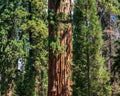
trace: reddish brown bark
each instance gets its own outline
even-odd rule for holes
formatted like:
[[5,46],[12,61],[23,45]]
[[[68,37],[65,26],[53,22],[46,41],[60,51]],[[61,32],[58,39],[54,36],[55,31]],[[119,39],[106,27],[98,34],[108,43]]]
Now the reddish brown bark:
[[[48,83],[48,96],[71,96],[72,88],[71,90],[72,81],[70,77],[71,75],[71,66],[70,62],[71,64],[72,54],[72,25],[70,21],[70,16],[66,19],[70,22],[64,23],[61,24],[65,24],[64,26],[68,25],[67,30],[61,30],[60,22],[59,21],[56,27],[58,26],[57,35],[58,35],[61,37],[59,38],[61,46],[66,46],[64,51],[60,53],[61,52],[56,52],[56,54],[53,53],[52,50],[51,46],[49,44],[49,73],[48,80],[49,78]],[[48,4],[49,10],[53,9],[55,13],[56,14],[62,13],[60,12],[67,14],[65,15],[71,15],[71,1],[69,0],[55,0],[55,3],[53,0],[49,0],[49,6]],[[54,25],[49,24],[49,37],[54,39],[55,35]]]

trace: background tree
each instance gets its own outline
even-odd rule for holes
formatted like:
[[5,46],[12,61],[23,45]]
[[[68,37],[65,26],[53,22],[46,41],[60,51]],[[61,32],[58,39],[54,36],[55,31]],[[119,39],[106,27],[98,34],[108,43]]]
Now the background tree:
[[26,5],[28,8],[28,12],[29,14],[27,22],[23,26],[24,31],[26,31],[29,35],[29,44],[30,42],[29,52],[28,61],[25,67],[26,74],[25,75],[24,84],[26,88],[25,89],[25,96],[32,96],[34,95],[39,96],[37,95],[44,96],[46,94],[45,83],[47,79],[46,80],[47,70],[47,28],[46,23],[47,25],[46,19],[47,15],[46,12],[46,8],[45,1],[35,0],[27,2],[26,1]]
[[14,94],[13,88],[14,90],[14,85],[15,71],[17,67],[17,61],[20,55],[19,51],[21,47],[20,42],[17,37],[18,35],[18,27],[20,23],[18,22],[17,21],[17,16],[15,12],[17,7],[18,7],[17,5],[19,1],[18,2],[13,0],[14,1],[8,1],[10,0],[5,1],[3,0],[1,1],[0,16],[1,16],[0,21],[0,26],[1,24],[0,29],[0,54],[1,52],[0,57],[1,57],[0,64],[1,70],[0,68],[1,80],[1,87],[2,95],[11,96],[13,95],[11,94]]
[[113,92],[119,88],[116,87],[115,89],[115,86],[117,82],[114,82],[114,77],[111,69],[114,62],[113,58],[115,54],[115,50],[116,50],[115,44],[114,42],[119,38],[118,21],[118,16],[120,12],[119,11],[119,3],[118,1],[120,0],[114,0],[114,1],[112,0],[108,1],[106,0],[102,1],[98,0],[98,14],[100,18],[102,28],[103,32],[103,38],[104,42],[103,46],[102,50],[103,48],[103,55],[105,59],[105,64],[107,67],[107,69],[109,73],[109,75],[111,79],[111,82],[112,94],[110,95],[114,96],[116,92]]
[[[47,16],[46,9],[46,1],[34,0],[30,2],[29,2],[24,0],[12,1],[6,0],[8,1],[1,1],[0,4],[1,5],[0,10],[1,19],[0,24],[1,22],[0,31],[0,49],[1,47],[0,54],[1,59],[0,61],[1,71],[0,69],[1,77],[2,79],[0,84],[1,86],[2,95],[6,94],[6,96],[18,95],[27,96],[32,96],[36,94],[37,95],[44,96],[46,95],[47,87],[47,28],[46,24],[47,24],[46,20]],[[31,2],[31,6],[32,12],[28,10],[30,6]],[[32,32],[32,36],[29,35],[29,32]],[[21,65],[19,64],[23,64],[21,66],[22,68],[18,67]],[[29,52],[34,54],[30,55]],[[33,76],[33,78],[31,77],[29,76]],[[32,18],[29,17],[32,16]],[[24,65],[25,66],[25,70],[24,67]],[[32,37],[32,42],[31,40]]]
[[[120,94],[119,86],[120,88],[119,83],[120,85],[120,75],[119,77],[120,70],[119,72],[120,66],[120,40],[116,41],[116,56],[114,56],[114,62],[112,66],[113,77],[114,79],[114,83],[113,83],[116,90],[115,89],[114,92],[113,96],[116,96],[114,95],[119,96]],[[116,89],[116,88],[117,88],[118,89]]]
[[[73,23],[74,27],[73,32],[73,60],[74,64],[73,69],[74,67],[73,76],[73,77],[75,84],[73,87],[73,95],[76,96],[101,96],[103,95],[110,96],[110,89],[109,80],[109,76],[106,70],[106,68],[104,64],[104,60],[102,56],[102,49],[101,51],[103,41],[102,40],[102,33],[99,20],[97,14],[97,2],[94,0],[86,0],[88,1],[82,0],[77,0],[76,2],[75,0],[75,5],[73,19],[74,22]],[[98,89],[99,91],[99,92],[97,91]],[[77,82],[80,81],[79,83]]]

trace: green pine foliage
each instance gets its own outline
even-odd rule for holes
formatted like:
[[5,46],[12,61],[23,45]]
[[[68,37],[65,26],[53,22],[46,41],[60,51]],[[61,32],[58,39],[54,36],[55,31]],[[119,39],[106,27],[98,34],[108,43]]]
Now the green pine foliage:
[[[0,0],[0,90],[1,96],[47,96],[48,80],[47,72],[48,68],[48,44],[55,55],[58,51],[58,53],[62,53],[66,50],[66,46],[61,46],[60,43],[59,37],[57,33],[58,30],[66,30],[66,32],[68,28],[68,24],[63,24],[70,22],[68,15],[63,13],[55,14],[50,8],[48,17],[47,10],[47,6],[48,0]],[[107,14],[116,16],[116,17],[120,18],[120,3],[119,5],[120,0],[75,0],[73,13],[73,78],[74,82],[73,89],[73,96],[111,96],[111,87],[116,87],[117,89],[113,88],[116,92],[115,96],[120,96],[119,88],[120,84],[120,74],[119,76],[120,70],[120,39],[115,43],[116,47],[115,48],[116,53],[114,57],[115,58],[111,58],[113,65],[111,66],[112,70],[112,76],[111,81],[109,75],[106,69],[107,69],[105,65],[106,59],[102,57],[102,51],[105,45],[104,46],[105,41],[101,39],[103,38],[101,27],[105,28],[106,27],[104,23],[107,23],[107,19],[102,23],[102,17],[98,18],[97,13],[97,2],[101,2],[99,6],[102,8],[102,16]],[[55,25],[53,27],[55,36],[48,39],[48,24],[47,19],[51,25]],[[23,66],[21,70],[18,69],[18,62],[21,57]],[[119,27],[119,20],[116,20],[117,27]],[[112,83],[116,86],[110,86],[110,82]],[[101,20],[101,24],[100,23],[100,18]]]
[[[12,93],[12,95],[27,96],[35,96],[33,95],[40,96],[45,96],[47,92],[47,57],[48,59],[47,52],[47,35],[48,37],[47,30],[47,15],[46,10],[47,8],[46,1],[34,0],[30,3],[32,3],[32,13],[28,13],[28,2],[27,2],[23,0],[12,1],[6,0],[7,1],[2,0],[1,2],[0,0],[0,17],[1,15],[0,22],[0,69],[1,81],[0,83],[1,87],[0,91],[2,94],[2,96],[6,94],[9,89],[11,83],[13,85],[10,89]],[[18,61],[21,57],[22,59],[23,64],[24,62],[25,69],[20,70],[16,69],[18,68]],[[29,31],[30,29],[33,34],[32,35],[33,42],[32,45],[29,39]],[[30,57],[29,56],[29,50],[31,50],[31,48],[34,53],[34,55]],[[38,89],[39,88],[38,92],[39,93],[35,92],[35,85],[38,85]],[[32,19],[30,21],[29,16],[32,15]],[[30,65],[31,63],[31,59],[34,64]],[[33,78],[37,75],[37,79]]]
[[110,96],[110,93],[111,89],[109,83],[109,77],[104,64],[104,59],[102,56],[102,48],[101,50],[102,44],[102,32],[100,27],[100,23],[97,14],[97,4],[95,0],[76,0],[75,3],[74,14],[73,18],[74,22],[73,23],[74,27],[73,32],[73,60],[74,64],[73,68],[73,77],[75,84],[73,87],[73,96]]
[[13,90],[14,88],[13,83],[14,85],[15,74],[16,76],[15,71],[17,67],[17,61],[21,53],[19,50],[20,50],[21,44],[19,40],[17,40],[18,33],[17,32],[19,24],[17,21],[17,16],[15,12],[17,8],[17,5],[15,5],[19,2],[9,1],[5,1],[3,0],[3,3],[1,0],[0,18],[1,16],[0,21],[0,66],[1,82],[1,94],[3,95],[8,93],[10,91],[8,90]]
[[[30,43],[29,50],[28,61],[25,67],[25,72],[26,72],[24,77],[25,93],[24,95],[27,96],[42,96],[46,95],[47,87],[47,69],[47,40],[48,32],[47,27],[46,16],[47,18],[46,8],[47,8],[45,3],[44,2],[46,1],[34,0],[30,2],[28,3],[30,4],[29,6],[27,2],[26,5],[27,7],[28,5],[28,13],[29,15],[26,23],[22,25],[22,29],[29,35],[29,45]],[[30,9],[31,11],[31,12],[29,11]]]
[[14,95],[19,95],[19,96],[23,95],[24,96],[25,92],[24,89],[25,91],[24,81],[24,77],[25,79],[24,75],[26,71],[24,69],[25,64],[26,66],[27,60],[26,58],[28,57],[28,49],[29,45],[28,38],[28,33],[24,31],[23,25],[26,24],[28,15],[29,15],[26,9],[26,8],[23,3],[22,0],[18,0],[20,1],[16,2],[17,8],[16,6],[15,13],[14,11],[16,17],[18,18],[16,20],[17,24],[16,22],[17,26],[16,24],[17,28],[16,26],[17,30],[17,43],[15,43],[19,45],[18,48],[19,48],[18,52],[19,54],[17,58],[18,58],[17,61],[17,67],[19,66],[18,63],[18,62],[20,59],[20,57],[22,61],[20,62],[24,65],[22,65],[22,69],[21,70],[17,68],[16,67],[15,73],[16,75],[14,81],[15,81],[14,86],[15,87],[14,90]]
[[101,4],[102,4],[102,8],[104,8],[104,11],[115,15],[119,15],[120,11],[119,9],[120,5],[119,4],[119,0],[100,0]]

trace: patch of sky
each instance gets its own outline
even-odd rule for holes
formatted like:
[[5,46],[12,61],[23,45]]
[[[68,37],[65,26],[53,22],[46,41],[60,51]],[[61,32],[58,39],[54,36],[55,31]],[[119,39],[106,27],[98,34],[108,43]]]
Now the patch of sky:
[[117,19],[117,17],[113,15],[111,15],[111,19],[114,21],[118,20]]
[[18,33],[22,33],[22,31],[21,30],[17,30]]
[[18,61],[18,70],[22,71],[24,68],[24,63],[22,58],[19,58]]

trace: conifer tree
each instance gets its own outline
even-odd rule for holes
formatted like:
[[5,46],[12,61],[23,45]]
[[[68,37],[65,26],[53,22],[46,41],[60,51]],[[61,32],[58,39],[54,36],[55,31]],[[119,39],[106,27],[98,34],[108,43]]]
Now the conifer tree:
[[[109,77],[104,64],[104,60],[102,56],[102,49],[101,51],[102,45],[102,34],[101,27],[97,14],[97,2],[94,0],[76,0],[75,3],[74,14],[73,18],[74,22],[73,23],[74,27],[73,32],[73,56],[74,70],[73,77],[75,84],[73,87],[73,96],[110,96],[110,91],[111,91],[109,83]],[[81,82],[78,82],[79,81]]]
[[111,69],[112,69],[112,66],[114,62],[112,61],[114,61],[112,57],[115,55],[115,51],[116,49],[115,44],[114,42],[118,39],[119,35],[118,26],[117,21],[118,23],[118,18],[117,18],[120,12],[119,7],[120,3],[119,5],[119,0],[100,0],[96,1],[98,2],[98,14],[100,18],[102,28],[103,32],[103,38],[104,42],[103,46],[102,50],[103,48],[103,55],[105,58],[105,64],[107,67],[107,69],[109,73],[109,75],[111,79],[110,81],[111,81],[112,94],[111,95],[113,96],[113,93],[115,96],[116,92],[115,91],[119,88],[115,86],[117,85],[118,86],[116,81],[113,79],[115,79]]
[[26,24],[23,25],[23,30],[28,33],[29,43],[30,44],[29,48],[29,52],[28,61],[25,67],[25,71],[26,71],[24,78],[24,84],[26,88],[25,89],[24,95],[27,96],[35,96],[33,95],[39,96],[37,95],[44,96],[46,94],[44,90],[46,90],[44,77],[46,80],[47,68],[47,28],[46,23],[47,25],[46,19],[47,15],[46,12],[46,8],[45,1],[43,0],[44,1],[36,0],[32,0],[34,1],[29,0],[29,2],[25,2],[26,5],[28,10],[29,16],[28,16]]
[[[0,64],[1,70],[0,68],[1,79],[1,83],[0,81],[2,95],[10,96],[14,95],[27,96],[32,96],[37,95],[44,96],[46,95],[47,87],[47,25],[46,27],[47,22],[46,17],[47,17],[46,10],[46,1],[34,0],[29,2],[29,5],[31,2],[32,13],[28,10],[30,6],[28,5],[28,1],[24,0],[12,0],[14,1],[6,0],[7,1],[2,0],[0,3],[0,17],[1,15],[0,22],[1,26],[0,27]],[[19,69],[18,71],[18,62],[21,57],[23,61],[22,61],[25,65],[25,70]],[[34,53],[30,55],[30,59],[29,56],[28,52]],[[30,31],[31,29],[32,36],[29,35]],[[30,20],[30,16],[32,17]],[[32,41],[30,40],[32,37]],[[30,42],[30,44],[27,43]]]
[[17,60],[19,55],[18,50],[19,52],[19,47],[20,47],[18,42],[17,39],[17,28],[18,22],[16,22],[17,18],[15,14],[15,11],[17,6],[17,2],[13,0],[14,1],[8,1],[10,0],[5,1],[3,0],[1,1],[0,14],[1,18],[0,19],[0,48],[0,68],[1,80],[0,85],[1,83],[1,95],[10,96],[12,96],[13,92],[13,87],[14,89],[13,83],[14,85],[15,72],[17,65]]
[[113,89],[113,95],[119,96],[120,95],[120,91],[119,87],[120,89],[119,83],[120,85],[120,74],[119,76],[120,72],[120,40],[117,40],[116,43],[116,57],[115,55],[113,59],[114,61],[114,62],[112,66],[111,65],[112,69],[113,70],[111,70],[113,74],[113,87],[114,91]]
[[71,65],[72,53],[71,55],[72,49],[72,32],[71,15],[71,0],[56,0],[54,1],[50,0],[48,1],[49,11],[49,63],[48,86],[48,96],[69,96],[73,95],[71,93],[72,89],[71,88],[72,83],[71,78]]

